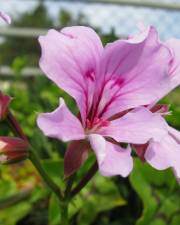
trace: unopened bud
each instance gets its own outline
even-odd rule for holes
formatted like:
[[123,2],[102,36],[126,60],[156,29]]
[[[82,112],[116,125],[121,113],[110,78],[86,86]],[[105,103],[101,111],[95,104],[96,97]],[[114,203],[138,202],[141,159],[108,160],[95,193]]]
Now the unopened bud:
[[2,136],[4,137],[0,137],[0,163],[5,164],[13,163],[18,162],[22,160],[27,158],[28,157],[28,153],[29,143],[26,141],[20,138],[16,137],[6,137]]
[[10,105],[11,98],[9,96],[5,95],[3,95],[0,91],[0,120],[3,120],[6,116],[8,109],[9,103]]

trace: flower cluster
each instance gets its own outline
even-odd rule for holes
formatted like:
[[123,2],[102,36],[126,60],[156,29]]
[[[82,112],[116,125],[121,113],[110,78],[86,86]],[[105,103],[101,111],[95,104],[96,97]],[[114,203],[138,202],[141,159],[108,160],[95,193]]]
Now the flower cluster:
[[[59,32],[55,30],[50,30],[46,36],[41,36],[39,40],[42,50],[42,55],[40,61],[40,66],[44,73],[62,89],[75,99],[80,112],[78,116],[73,115],[67,107],[63,99],[61,97],[59,107],[53,112],[40,114],[38,118],[38,125],[45,135],[62,140],[66,142],[72,141],[65,155],[65,175],[68,176],[75,172],[87,158],[91,148],[96,155],[100,173],[105,176],[120,175],[124,177],[130,173],[133,167],[133,160],[131,154],[132,149],[136,150],[138,156],[149,163],[155,168],[160,170],[172,167],[178,177],[180,177],[180,132],[174,129],[167,124],[164,117],[168,112],[168,107],[161,105],[157,105],[159,100],[180,84],[180,40],[172,39],[164,43],[160,42],[157,32],[154,27],[149,27],[138,34],[126,40],[118,40],[103,47],[99,37],[91,28],[78,26],[64,28]],[[121,143],[127,143],[127,147],[123,148]]]

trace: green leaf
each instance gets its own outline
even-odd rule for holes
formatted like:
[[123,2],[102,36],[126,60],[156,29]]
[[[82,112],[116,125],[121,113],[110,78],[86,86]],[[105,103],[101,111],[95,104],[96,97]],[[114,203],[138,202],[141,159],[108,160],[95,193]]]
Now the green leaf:
[[52,194],[49,202],[48,214],[49,224],[52,225],[58,225],[60,224],[61,216],[60,212],[61,212],[60,206],[59,202],[57,198],[54,194]]
[[78,217],[78,224],[85,225],[91,224],[94,220],[96,217],[98,213],[102,212],[107,211],[116,207],[125,205],[127,203],[126,202],[122,197],[119,192],[117,187],[111,179],[109,179],[105,178],[100,175],[97,174],[83,190],[76,196],[74,201],[71,203],[70,208],[70,214],[71,216],[78,212],[79,212]]
[[0,212],[0,225],[15,225],[17,222],[18,221],[22,218],[28,214],[31,209],[31,204],[30,204],[27,202],[22,202],[18,204],[2,210]]
[[[140,197],[142,201],[144,206],[142,215],[135,225],[139,225],[167,225],[165,224],[171,225],[174,218],[180,208],[180,190],[178,185],[175,179],[170,170],[164,171],[158,171],[154,169],[147,164],[144,164],[137,159],[134,163],[134,169],[130,177],[130,181],[133,187]],[[180,213],[179,216],[180,219]]]
[[64,184],[63,179],[64,173],[63,164],[63,160],[59,159],[58,160],[46,159],[48,160],[43,160],[42,163],[43,166],[46,171],[51,178],[59,185],[61,185],[61,189]]
[[44,160],[42,161],[43,165],[44,168],[49,175],[49,176],[54,177],[63,178],[63,160],[56,160],[46,159],[48,160]]

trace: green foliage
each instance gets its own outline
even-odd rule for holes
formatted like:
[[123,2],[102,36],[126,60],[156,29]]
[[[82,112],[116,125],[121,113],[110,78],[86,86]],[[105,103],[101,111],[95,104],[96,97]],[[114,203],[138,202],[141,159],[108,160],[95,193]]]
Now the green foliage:
[[22,219],[31,212],[34,207],[34,205],[41,201],[49,195],[49,191],[43,187],[42,181],[37,173],[31,163],[27,161],[16,165],[8,166],[0,166],[0,172],[1,176],[0,177],[0,225],[15,225],[18,221]]
[[17,221],[18,221],[24,217],[29,211],[31,206],[28,202],[22,202],[20,203],[12,206],[7,208],[7,209],[0,212],[0,225],[16,225]]
[[179,201],[180,191],[179,186],[172,173],[170,170],[166,171],[157,171],[151,167],[146,164],[144,166],[140,160],[135,160],[135,164],[134,169],[130,177],[130,180],[132,185],[142,200],[144,207],[142,215],[138,221],[137,221],[136,225],[153,225],[155,224],[160,225],[164,225],[169,224],[167,225],[178,224],[174,222],[180,220],[180,199]]
[[86,225],[90,225],[95,219],[98,214],[102,212],[107,211],[116,207],[122,206],[126,204],[126,202],[120,194],[117,187],[112,180],[109,179],[109,180],[105,178],[98,174],[97,174],[91,182],[82,191],[75,199],[71,204],[70,207],[70,214],[73,215],[78,212],[77,224]]
[[52,225],[59,225],[61,220],[61,210],[58,199],[56,197],[53,193],[50,198],[49,205],[48,214],[49,224]]
[[172,92],[162,100],[163,103],[171,105],[170,106],[170,111],[172,112],[171,115],[166,117],[167,120],[171,126],[176,127],[174,128],[180,129],[180,118],[179,120],[180,116],[180,88],[178,87],[177,89]]

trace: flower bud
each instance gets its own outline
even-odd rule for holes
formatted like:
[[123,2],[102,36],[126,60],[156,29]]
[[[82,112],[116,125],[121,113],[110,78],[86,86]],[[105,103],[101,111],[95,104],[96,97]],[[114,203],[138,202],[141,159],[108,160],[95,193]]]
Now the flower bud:
[[6,137],[2,136],[4,137],[0,137],[0,163],[5,164],[14,163],[22,160],[27,158],[28,157],[28,153],[29,143],[26,141],[20,138],[16,137]]
[[9,104],[10,104],[11,98],[9,96],[5,95],[3,95],[0,91],[0,120],[4,119],[6,116]]

